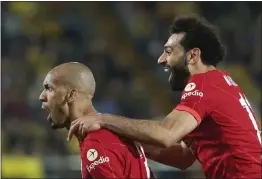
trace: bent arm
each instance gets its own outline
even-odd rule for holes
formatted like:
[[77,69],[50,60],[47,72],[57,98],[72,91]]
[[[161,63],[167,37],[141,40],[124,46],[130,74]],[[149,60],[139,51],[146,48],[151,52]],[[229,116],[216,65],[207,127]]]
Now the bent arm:
[[160,148],[152,146],[146,144],[142,144],[144,150],[147,158],[157,162],[183,170],[189,167],[194,163],[196,159],[194,155],[192,154],[188,148],[184,143],[185,142],[181,142],[180,144],[173,145],[172,147],[168,148]]
[[195,129],[198,125],[197,120],[190,114],[184,111],[173,110],[165,119],[162,123],[150,120],[141,120],[129,119],[124,117],[112,115],[102,115],[101,124],[102,128],[106,128],[126,137],[128,137],[136,141],[147,144],[162,147],[170,147],[174,145],[179,141],[186,135]]

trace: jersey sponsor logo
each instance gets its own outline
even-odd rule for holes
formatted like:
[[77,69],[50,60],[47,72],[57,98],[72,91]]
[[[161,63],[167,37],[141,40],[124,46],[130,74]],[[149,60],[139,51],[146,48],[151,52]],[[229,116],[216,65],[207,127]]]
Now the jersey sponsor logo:
[[191,96],[198,96],[203,97],[203,92],[201,92],[197,90],[194,90],[196,91],[186,93],[182,95],[181,99],[186,99],[186,97]]
[[89,149],[87,152],[87,159],[90,161],[94,161],[98,156],[98,152],[94,149]]
[[103,163],[109,162],[109,160],[110,162],[109,157],[106,157],[100,156],[100,158],[89,165],[86,166],[86,167],[89,172],[93,170],[94,168],[95,170],[95,167]]
[[194,88],[195,90],[196,84],[192,82],[190,83],[188,83],[185,88],[184,90],[187,92],[192,91]]

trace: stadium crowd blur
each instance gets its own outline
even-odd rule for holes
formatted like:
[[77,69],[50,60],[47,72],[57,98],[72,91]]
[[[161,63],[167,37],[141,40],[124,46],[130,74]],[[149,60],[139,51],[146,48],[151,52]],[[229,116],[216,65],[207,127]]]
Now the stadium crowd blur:
[[[1,132],[2,146],[2,173],[4,177],[35,177],[52,176],[47,172],[60,166],[65,167],[74,161],[53,162],[55,157],[63,157],[78,154],[78,144],[76,140],[69,144],[66,142],[67,130],[53,131],[46,120],[47,115],[42,109],[38,97],[42,89],[42,82],[47,72],[56,65],[66,62],[77,61],[85,64],[93,71],[97,84],[94,105],[98,111],[140,118],[160,118],[172,110],[179,100],[179,93],[172,92],[167,81],[168,75],[157,64],[158,56],[162,53],[164,44],[168,36],[168,28],[174,17],[178,15],[195,14],[202,15],[219,27],[223,39],[227,47],[227,57],[220,68],[229,72],[246,93],[260,120],[260,110],[261,100],[260,96],[261,62],[261,15],[259,18],[259,7],[256,3],[240,2],[73,2],[6,2],[1,4],[2,26],[2,47],[1,52],[2,74],[2,109],[2,128]],[[62,177],[71,176],[61,174],[52,174]]]

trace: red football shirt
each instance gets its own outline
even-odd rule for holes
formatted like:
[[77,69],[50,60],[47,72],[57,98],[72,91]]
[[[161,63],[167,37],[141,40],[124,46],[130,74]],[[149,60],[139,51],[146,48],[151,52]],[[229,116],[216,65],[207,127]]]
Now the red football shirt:
[[234,82],[230,76],[224,72],[217,70],[216,70],[205,73],[193,75],[182,93],[181,102],[174,110],[179,110],[186,111],[193,115],[200,125],[197,128],[183,139],[183,140],[201,163],[205,174],[207,178],[261,178],[261,136],[260,125],[257,123],[255,115],[246,97],[238,85]]
[[103,129],[90,133],[89,133],[82,143],[80,141],[81,155],[81,168],[82,178],[90,178],[94,179],[99,178],[146,178],[150,178],[150,170],[148,166],[147,161],[143,149],[140,144],[124,138],[121,138],[108,130]]

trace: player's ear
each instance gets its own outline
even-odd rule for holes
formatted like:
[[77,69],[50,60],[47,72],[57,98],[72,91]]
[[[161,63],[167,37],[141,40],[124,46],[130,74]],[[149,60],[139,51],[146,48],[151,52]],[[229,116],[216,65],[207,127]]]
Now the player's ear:
[[78,91],[76,90],[78,89],[74,89],[70,90],[67,96],[67,102],[70,103],[71,103],[76,99]]
[[201,52],[199,48],[194,48],[190,50],[189,54],[189,58],[188,62],[189,64],[193,64],[197,62],[200,58]]

